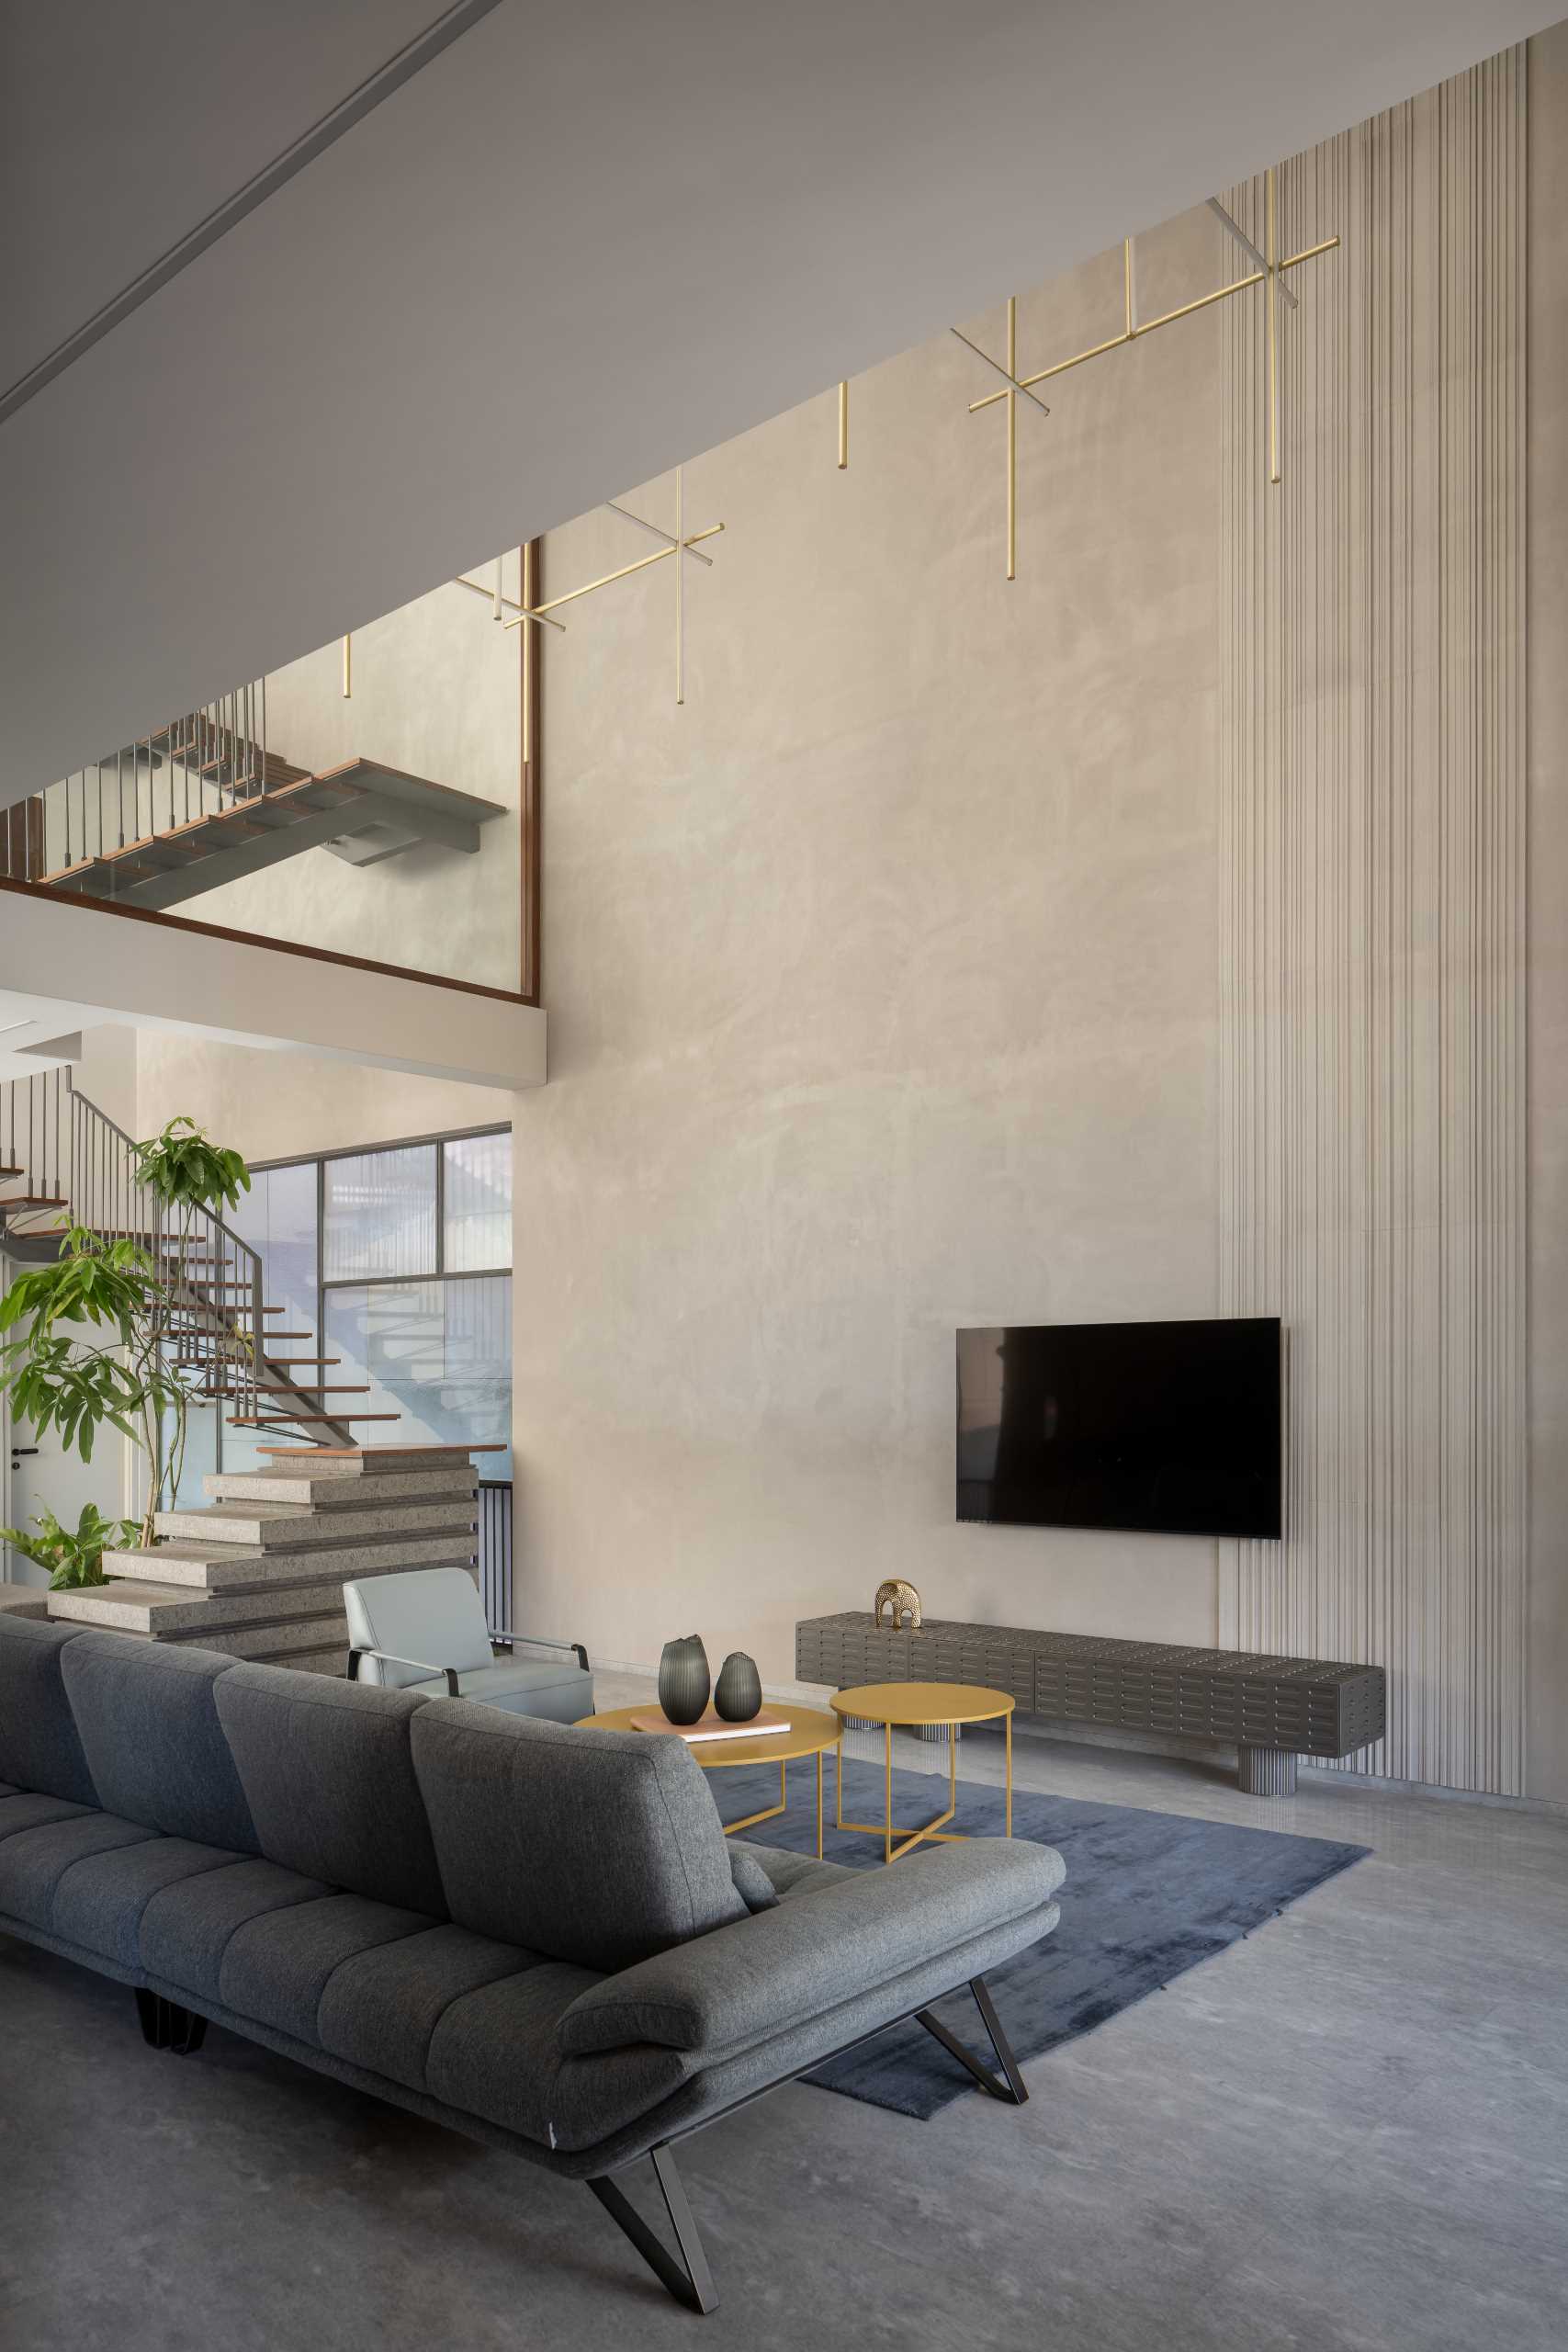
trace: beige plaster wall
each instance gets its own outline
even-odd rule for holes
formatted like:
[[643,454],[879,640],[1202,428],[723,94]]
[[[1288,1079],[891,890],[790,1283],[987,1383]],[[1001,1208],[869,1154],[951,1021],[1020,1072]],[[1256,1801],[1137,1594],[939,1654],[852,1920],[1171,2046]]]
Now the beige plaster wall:
[[[931,1612],[1210,1641],[1215,1631],[1215,1560],[1209,1542],[957,1527],[953,1510],[953,1326],[972,1321],[1210,1314],[1215,1306],[1215,326],[1209,313],[1053,384],[1050,420],[1021,411],[1019,577],[1003,578],[1003,413],[965,410],[996,379],[949,336],[855,383],[850,469],[838,472],[830,395],[686,468],[688,524],[726,523],[712,572],[688,571],[688,701],[672,705],[670,565],[604,594],[546,654],[546,991],[552,1024],[550,1085],[517,1105],[516,1436],[523,1613],[620,1660],[653,1660],[665,1636],[700,1627],[714,1655],[744,1645],[772,1681],[791,1677],[796,1616],[868,1600],[883,1576],[912,1577]],[[1035,367],[1115,330],[1122,299],[1118,254],[1020,302],[1020,364]],[[1145,315],[1216,283],[1221,234],[1202,213],[1147,240],[1140,260]],[[549,593],[627,558],[630,528],[600,515],[550,537],[545,556]],[[627,500],[668,526],[669,479]],[[991,315],[968,331],[999,351],[1003,322]]]
[[138,1134],[153,1134],[172,1116],[182,1113],[252,1160],[270,1160],[500,1123],[511,1117],[514,1098],[505,1091],[410,1076],[359,1065],[209,1044],[152,1033],[96,1033],[127,1040],[135,1049]]
[[[475,855],[424,843],[374,866],[355,868],[320,846],[244,879],[202,893],[176,910],[200,920],[496,987],[517,989],[520,965],[520,634],[497,626],[485,601],[451,583],[354,634],[351,697],[343,695],[340,647],[330,645],[268,678],[266,724],[269,749],[318,774],[362,756],[500,804],[508,813],[484,825]],[[503,571],[507,595],[518,594],[515,553]],[[498,517],[496,537],[503,541],[513,526]]]

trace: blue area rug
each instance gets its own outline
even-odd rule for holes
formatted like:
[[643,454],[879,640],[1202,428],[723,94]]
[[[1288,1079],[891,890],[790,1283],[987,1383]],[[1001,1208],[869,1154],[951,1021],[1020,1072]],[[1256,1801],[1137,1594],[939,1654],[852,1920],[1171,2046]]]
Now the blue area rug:
[[[987,1975],[996,2006],[1018,2058],[1028,2061],[1092,2029],[1235,1942],[1371,1851],[1365,1847],[1180,1815],[1014,1791],[1013,1836],[1057,1848],[1066,1862],[1059,1927],[1034,1947]],[[958,2064],[922,2029],[909,2021],[826,2064],[808,2079],[837,2091],[924,2120],[974,2086]],[[742,1835],[756,1842],[811,1855],[816,1850],[812,1766],[802,1762],[791,1768],[789,1812]],[[713,1776],[723,1815],[733,1819],[777,1800],[777,1770],[763,1766]],[[894,1775],[895,1820],[913,1825],[943,1810],[947,1778],[899,1769]],[[867,1869],[884,1867],[879,1840],[833,1828],[832,1761],[825,1759],[825,1859]],[[994,1836],[1003,1832],[1001,1789],[960,1780],[957,1827]],[[845,1811],[862,1822],[881,1819],[884,1798],[883,1767],[853,1760],[845,1764]],[[944,2023],[988,2064],[990,2052],[974,2002],[965,1993],[935,2006]]]

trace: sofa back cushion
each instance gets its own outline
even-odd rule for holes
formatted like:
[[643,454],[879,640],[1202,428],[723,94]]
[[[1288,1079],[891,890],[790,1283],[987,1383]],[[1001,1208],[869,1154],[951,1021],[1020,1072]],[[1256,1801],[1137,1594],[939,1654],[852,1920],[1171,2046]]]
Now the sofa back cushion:
[[131,1642],[113,1634],[86,1634],[70,1644],[62,1657],[65,1688],[100,1802],[107,1811],[173,1837],[253,1855],[260,1852],[255,1827],[215,1704],[215,1684],[236,1667],[231,1657],[179,1645]]
[[477,1933],[586,1968],[616,1970],[749,1914],[732,1877],[726,1838],[703,1772],[684,1744],[674,1736],[572,1728],[461,1700],[440,1700],[423,1706],[411,1726],[414,1767],[431,1823],[448,1908],[454,1920]]
[[441,1879],[410,1753],[410,1726],[429,1702],[412,1693],[365,1688],[329,1677],[276,1667],[242,1664],[219,1679],[214,1687],[218,1710],[265,1857],[309,1878],[394,1905],[445,1918]]
[[17,1617],[0,1611],[0,1781],[22,1789],[91,1806],[99,1801],[62,1677],[62,1653],[83,1634],[79,1627]]
[[[431,1668],[451,1668],[463,1671],[490,1667],[494,1662],[484,1611],[473,1573],[459,1566],[389,1573],[346,1583],[344,1589],[351,1647],[390,1652],[392,1659],[413,1660],[413,1666],[364,1657],[358,1669],[359,1681],[396,1688],[423,1684],[432,1691]],[[446,1685],[436,1679],[434,1692],[444,1692]]]

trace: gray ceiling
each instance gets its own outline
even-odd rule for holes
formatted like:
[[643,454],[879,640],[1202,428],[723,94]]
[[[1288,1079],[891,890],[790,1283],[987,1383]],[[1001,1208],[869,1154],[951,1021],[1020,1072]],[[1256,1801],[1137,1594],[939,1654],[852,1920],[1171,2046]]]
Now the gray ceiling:
[[[447,575],[722,440],[981,308],[1552,20],[1551,0],[1112,0],[1054,6],[1032,0],[572,1],[502,0],[0,424],[0,803],[152,724],[399,605]],[[34,364],[435,17],[436,0],[6,1],[0,63],[5,382]]]

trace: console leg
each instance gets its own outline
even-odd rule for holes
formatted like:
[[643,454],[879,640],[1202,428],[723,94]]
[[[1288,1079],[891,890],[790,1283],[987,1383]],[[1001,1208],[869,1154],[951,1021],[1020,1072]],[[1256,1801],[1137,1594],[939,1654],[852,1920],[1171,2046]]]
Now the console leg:
[[166,2047],[163,2020],[164,2005],[160,1996],[146,1987],[136,1987],[134,1995],[138,2016],[144,2040],[151,2048],[159,2049]]
[[700,2237],[669,2146],[651,2149],[650,2155],[680,2257],[675,2259],[611,2177],[590,2178],[587,2185],[670,2294],[686,2308],[705,2315],[716,2308],[717,2297]]
[[1005,2080],[1001,2082],[956,2039],[929,2009],[916,2012],[917,2020],[960,2062],[987,2093],[1009,2104],[1026,2104],[1029,2094],[983,1978],[977,1977],[969,1984]]
[[1261,1795],[1293,1796],[1297,1792],[1297,1757],[1293,1752],[1244,1744],[1238,1747],[1237,1783],[1242,1792]]

